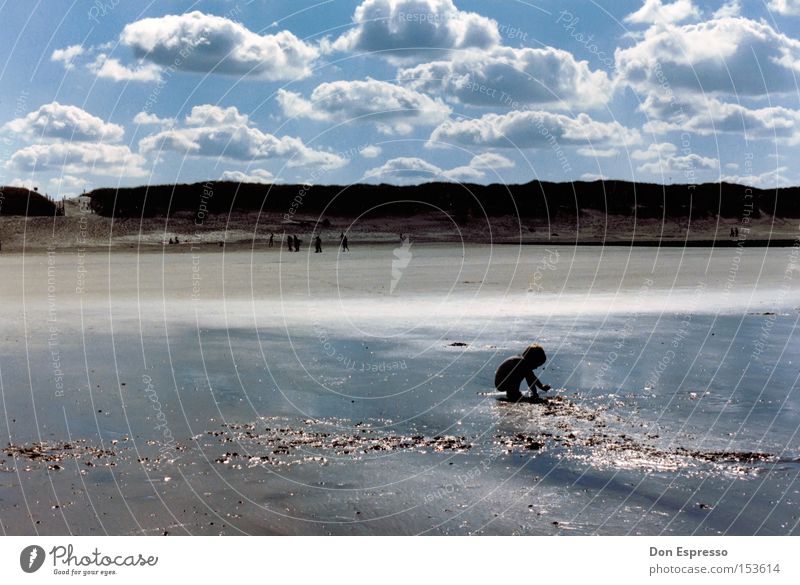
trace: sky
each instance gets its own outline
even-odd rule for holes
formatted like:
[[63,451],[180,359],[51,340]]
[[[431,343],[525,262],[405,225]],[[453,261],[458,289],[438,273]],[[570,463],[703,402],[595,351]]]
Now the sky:
[[618,0],[605,2],[550,0],[241,0],[132,2],[128,0],[0,2],[0,184],[34,187],[58,199],[95,188],[215,180],[315,184],[460,182],[465,183],[511,183],[613,179],[666,183],[734,182],[765,188],[800,184],[800,169],[793,163],[800,151],[800,38],[800,0]]

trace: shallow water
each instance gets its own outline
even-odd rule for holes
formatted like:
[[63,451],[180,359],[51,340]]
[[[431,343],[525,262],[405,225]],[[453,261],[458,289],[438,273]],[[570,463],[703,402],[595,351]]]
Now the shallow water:
[[[0,455],[0,522],[5,533],[443,534],[798,534],[800,427],[797,249],[658,249],[413,245],[407,266],[400,267],[392,245],[357,248],[347,257],[260,250],[106,253],[0,256],[3,331],[0,376],[4,412],[0,432],[13,446]],[[550,405],[508,404],[491,390],[496,364],[533,341],[543,343],[549,359],[540,376],[554,388]]]

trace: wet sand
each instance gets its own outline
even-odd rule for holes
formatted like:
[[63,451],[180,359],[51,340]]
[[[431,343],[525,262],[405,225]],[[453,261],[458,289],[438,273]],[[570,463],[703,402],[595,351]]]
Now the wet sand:
[[[184,245],[156,253],[56,251],[0,255],[3,332],[0,379],[4,416],[0,418],[0,527],[5,534],[719,534],[798,534],[800,398],[797,389],[798,256],[795,248],[660,249],[413,244],[405,257],[397,243],[354,245],[347,255],[328,245],[323,254],[289,253],[278,246],[237,249]],[[553,387],[548,404],[509,404],[490,387],[496,365],[534,339],[545,345],[549,359],[540,377]]]

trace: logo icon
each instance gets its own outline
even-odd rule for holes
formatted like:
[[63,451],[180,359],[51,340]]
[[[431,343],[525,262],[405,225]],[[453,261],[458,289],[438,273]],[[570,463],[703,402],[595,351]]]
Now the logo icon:
[[20,565],[23,571],[27,573],[33,573],[40,569],[44,562],[46,554],[43,548],[37,545],[29,545],[23,549],[20,555]]
[[392,276],[390,287],[390,294],[394,293],[395,289],[399,283],[404,271],[408,266],[413,256],[410,250],[411,246],[410,237],[408,236],[401,239],[401,246],[394,249],[393,253],[392,268],[391,272]]

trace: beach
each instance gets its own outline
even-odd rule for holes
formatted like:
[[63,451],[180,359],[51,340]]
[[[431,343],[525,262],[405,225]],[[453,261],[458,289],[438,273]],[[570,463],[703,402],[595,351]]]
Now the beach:
[[[260,239],[231,246],[200,240],[173,246],[133,240],[112,246],[36,247],[0,254],[3,332],[0,379],[4,412],[0,428],[6,446],[0,457],[0,530],[10,534],[798,534],[800,443],[798,436],[798,248],[576,246],[561,242],[525,246],[393,239],[389,229],[374,242],[354,238],[346,254],[331,235],[318,255],[307,238],[298,254]],[[496,365],[534,341],[543,345],[549,358],[539,377],[552,386],[547,405],[506,403],[492,387]]]

